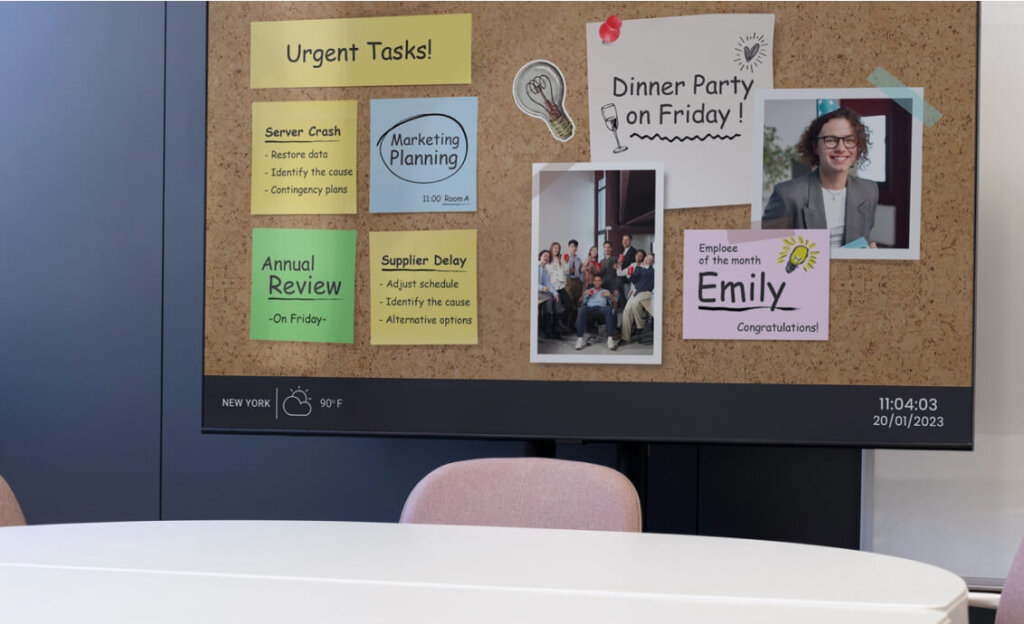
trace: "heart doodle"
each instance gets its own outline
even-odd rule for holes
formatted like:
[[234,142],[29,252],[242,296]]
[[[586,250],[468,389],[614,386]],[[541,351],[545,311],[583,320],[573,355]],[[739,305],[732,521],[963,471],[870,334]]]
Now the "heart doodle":
[[744,46],[744,55],[745,59],[748,63],[756,56],[760,49],[760,43],[756,43],[751,47]]

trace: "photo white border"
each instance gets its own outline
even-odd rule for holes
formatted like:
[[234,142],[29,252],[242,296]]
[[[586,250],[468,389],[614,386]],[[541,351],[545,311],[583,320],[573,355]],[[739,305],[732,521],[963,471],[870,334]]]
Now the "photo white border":
[[[908,245],[907,249],[833,249],[831,260],[920,260],[921,210],[921,198],[923,114],[923,88],[917,87],[907,91],[922,97],[912,99],[914,109],[911,114],[910,228]],[[751,212],[751,226],[759,221],[764,208],[762,204],[763,164],[764,110],[766,100],[860,99],[892,99],[890,95],[881,89],[871,88],[824,88],[820,89],[766,89],[754,91],[752,151],[753,181]]]
[[618,355],[614,353],[595,355],[582,352],[574,354],[538,354],[538,307],[531,298],[530,313],[530,363],[613,364],[634,364],[661,365],[663,334],[662,304],[664,297],[663,279],[664,271],[660,265],[669,258],[664,247],[664,164],[659,162],[592,162],[587,163],[534,163],[532,167],[532,208],[530,270],[531,280],[531,296],[538,291],[537,258],[541,251],[539,242],[540,196],[540,172],[560,171],[655,170],[655,228],[654,239],[656,248],[655,281],[653,302],[654,312],[654,334],[653,351],[651,355]]

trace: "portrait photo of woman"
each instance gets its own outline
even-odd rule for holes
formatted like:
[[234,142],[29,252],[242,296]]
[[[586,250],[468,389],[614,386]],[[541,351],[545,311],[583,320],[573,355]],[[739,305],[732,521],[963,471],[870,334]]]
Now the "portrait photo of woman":
[[751,206],[751,221],[753,229],[828,229],[832,259],[918,259],[920,241],[921,120],[911,112],[920,104],[913,89],[906,89],[907,97],[893,98],[877,89],[777,89],[757,91],[754,100],[755,199]]
[[845,108],[839,108],[815,119],[804,131],[796,148],[802,159],[813,168],[809,173],[776,185],[762,214],[762,229],[829,229],[831,247],[838,248],[862,238],[871,249],[877,246],[870,239],[878,203],[878,185],[873,181],[852,176],[868,153],[868,133],[858,114]]

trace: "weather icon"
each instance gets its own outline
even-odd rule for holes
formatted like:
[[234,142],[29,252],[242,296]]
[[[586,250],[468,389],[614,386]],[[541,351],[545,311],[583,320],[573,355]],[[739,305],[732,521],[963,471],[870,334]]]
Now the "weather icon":
[[312,411],[312,407],[308,393],[308,389],[305,390],[300,387],[295,389],[291,389],[291,394],[284,399],[282,403],[282,409],[287,416],[298,417],[306,417],[310,415]]

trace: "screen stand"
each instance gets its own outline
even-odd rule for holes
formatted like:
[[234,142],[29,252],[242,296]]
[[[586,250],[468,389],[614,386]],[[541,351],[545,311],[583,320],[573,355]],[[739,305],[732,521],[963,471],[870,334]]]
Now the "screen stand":
[[525,441],[525,456],[531,457],[556,458],[556,444],[555,440],[549,439],[536,439]]
[[623,442],[617,444],[616,468],[630,480],[636,489],[640,500],[644,531],[647,526],[647,485],[649,450],[649,444],[641,442]]

